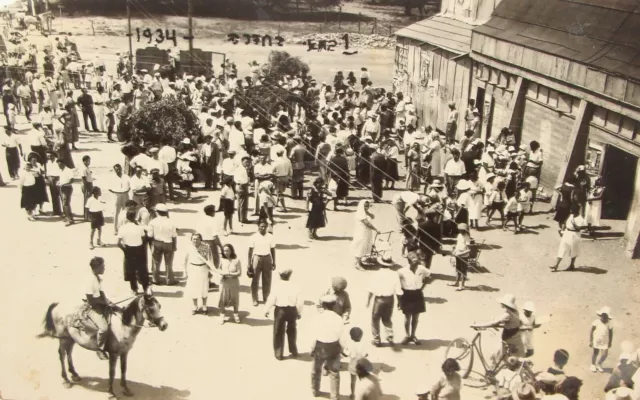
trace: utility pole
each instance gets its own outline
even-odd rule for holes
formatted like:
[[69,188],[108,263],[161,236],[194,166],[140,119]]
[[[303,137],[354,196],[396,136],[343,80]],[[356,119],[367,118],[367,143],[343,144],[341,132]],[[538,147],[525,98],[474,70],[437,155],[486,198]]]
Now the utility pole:
[[132,42],[131,21],[131,20],[130,0],[126,0],[126,6],[128,25],[128,32],[127,36],[129,37],[129,72],[131,76],[133,73],[133,63]]
[[189,32],[188,36],[189,44],[190,64],[189,68],[192,75],[194,68],[195,62],[193,52],[193,38],[194,40],[193,31],[193,21],[192,17],[193,11],[193,0],[188,0],[188,20]]

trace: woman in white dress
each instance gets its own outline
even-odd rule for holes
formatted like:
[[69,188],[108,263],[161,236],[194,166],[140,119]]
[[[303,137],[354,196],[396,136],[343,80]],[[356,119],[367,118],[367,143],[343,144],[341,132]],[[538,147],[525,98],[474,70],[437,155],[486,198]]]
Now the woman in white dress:
[[580,216],[580,206],[577,204],[573,204],[571,210],[571,214],[566,222],[564,231],[563,231],[558,251],[556,265],[549,267],[553,272],[557,271],[560,263],[564,257],[569,256],[571,260],[570,267],[566,270],[570,271],[575,269],[575,261],[580,252],[581,230],[587,228],[586,221]]
[[442,144],[438,132],[434,131],[429,135],[431,140],[429,144],[429,149],[427,154],[431,157],[430,163],[431,169],[431,178],[442,178],[443,174],[443,170],[444,166],[442,154]]
[[600,220],[602,208],[602,201],[605,188],[603,185],[602,178],[598,177],[588,195],[586,209],[585,213],[587,225],[591,236],[595,235],[593,227],[600,226]]
[[353,254],[355,258],[355,265],[356,269],[361,270],[364,259],[370,252],[373,240],[373,232],[379,233],[380,231],[373,225],[372,220],[376,217],[369,211],[370,205],[370,200],[361,200],[358,205],[355,215],[355,228],[351,246]]
[[478,221],[480,220],[484,206],[484,187],[480,180],[479,181],[478,175],[475,171],[469,174],[469,182],[471,187],[468,193],[470,197],[469,208],[469,224],[470,228],[478,228]]
[[[192,314],[199,314],[197,313],[207,314],[207,302],[209,286],[209,272],[216,268],[212,265],[212,255],[210,246],[206,243],[202,241],[202,236],[198,232],[191,235],[191,244],[188,248],[185,258],[185,273],[187,277],[186,292],[193,300],[193,307]],[[202,306],[198,308],[198,299],[202,300]]]

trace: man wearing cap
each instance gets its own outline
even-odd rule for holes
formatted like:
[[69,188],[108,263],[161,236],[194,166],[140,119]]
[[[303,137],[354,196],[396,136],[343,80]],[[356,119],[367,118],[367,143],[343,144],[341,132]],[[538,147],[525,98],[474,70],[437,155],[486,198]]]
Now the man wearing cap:
[[455,142],[457,129],[457,123],[459,114],[458,113],[455,102],[449,102],[449,108],[450,110],[448,116],[445,133],[446,133],[447,142],[450,144]]
[[283,360],[285,331],[288,339],[288,345],[290,354],[294,358],[298,356],[298,352],[296,340],[297,336],[297,320],[300,319],[303,305],[303,300],[299,294],[298,289],[290,283],[290,279],[292,271],[289,267],[279,272],[280,278],[280,282],[269,296],[265,304],[265,317],[268,318],[271,310],[275,308],[274,315],[273,346],[276,360]]
[[266,220],[260,220],[258,227],[258,232],[252,235],[248,251],[248,271],[252,277],[251,288],[254,307],[258,305],[258,289],[261,278],[262,282],[262,287],[263,301],[268,300],[271,289],[271,282],[272,272],[276,267],[276,254],[275,249],[276,245],[272,235],[267,232],[268,224]]
[[394,296],[398,296],[398,302],[403,293],[398,273],[390,269],[391,264],[381,263],[382,268],[373,275],[369,285],[367,303],[368,308],[373,298],[373,305],[371,310],[373,345],[377,346],[381,346],[380,333],[380,321],[382,320],[386,333],[386,338],[389,343],[393,345],[393,325],[391,317],[393,312],[394,300]]
[[159,284],[160,278],[160,266],[164,256],[165,265],[167,273],[167,285],[174,285],[178,282],[174,279],[173,264],[174,254],[177,249],[177,228],[168,216],[168,209],[165,203],[160,203],[155,206],[157,217],[150,222],[147,228],[147,236],[151,239],[153,244],[152,257],[152,271],[154,284]]
[[315,323],[314,336],[314,340],[311,350],[311,354],[313,358],[311,378],[312,386],[312,395],[318,398],[321,378],[321,371],[324,369],[330,378],[330,400],[339,400],[340,378],[339,374],[340,368],[340,358],[342,347],[340,342],[344,325],[343,319],[336,313],[332,311],[336,300],[335,295],[328,294],[322,297],[320,301],[322,309],[317,316]]

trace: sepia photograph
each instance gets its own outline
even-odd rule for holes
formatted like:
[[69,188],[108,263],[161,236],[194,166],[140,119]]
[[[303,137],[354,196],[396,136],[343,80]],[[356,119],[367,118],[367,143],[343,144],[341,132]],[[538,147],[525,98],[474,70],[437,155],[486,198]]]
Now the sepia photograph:
[[0,241],[0,400],[315,400],[640,400],[640,0],[0,0],[0,85],[4,118],[0,117],[0,219],[4,232]]

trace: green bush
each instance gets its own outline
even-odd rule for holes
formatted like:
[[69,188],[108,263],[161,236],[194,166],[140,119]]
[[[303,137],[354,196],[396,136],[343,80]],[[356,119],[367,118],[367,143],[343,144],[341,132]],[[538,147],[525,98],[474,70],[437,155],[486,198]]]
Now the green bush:
[[276,81],[281,80],[286,75],[295,76],[293,75],[305,76],[309,73],[310,69],[307,63],[303,62],[299,57],[293,57],[288,53],[284,51],[271,51],[267,62],[261,66],[262,72],[264,76],[267,80]]
[[147,146],[152,144],[157,145],[161,144],[165,138],[171,138],[175,143],[186,137],[200,134],[200,129],[197,117],[186,105],[184,102],[180,101],[173,97],[170,97],[156,102],[149,103],[134,111],[132,115],[125,119],[120,126],[120,133],[119,138],[123,141],[131,141],[137,143],[143,142]]

